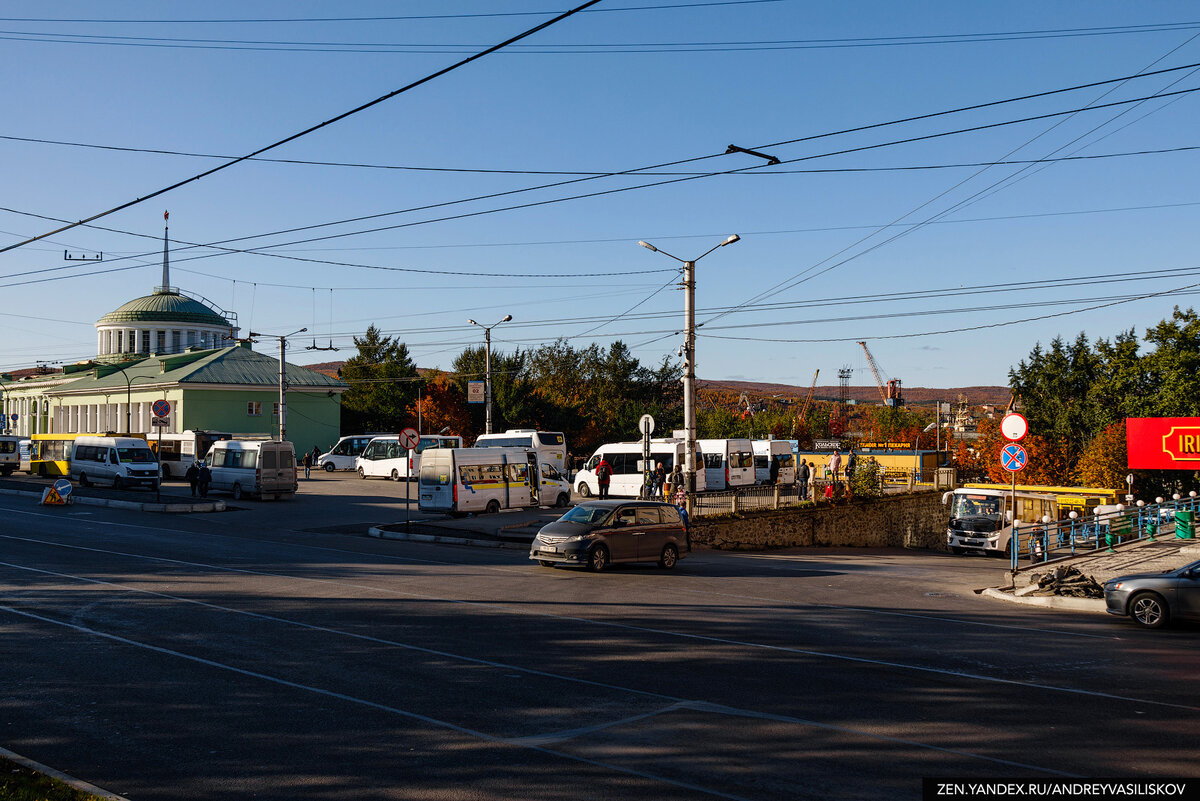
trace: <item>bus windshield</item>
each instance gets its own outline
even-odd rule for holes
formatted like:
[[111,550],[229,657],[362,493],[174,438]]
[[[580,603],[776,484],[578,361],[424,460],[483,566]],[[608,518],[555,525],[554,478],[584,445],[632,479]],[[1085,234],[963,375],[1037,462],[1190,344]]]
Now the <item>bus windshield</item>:
[[998,520],[1000,516],[1000,498],[995,496],[975,495],[955,495],[951,514],[951,518],[985,518]]
[[118,456],[121,463],[154,463],[156,460],[153,452],[148,448],[118,448]]

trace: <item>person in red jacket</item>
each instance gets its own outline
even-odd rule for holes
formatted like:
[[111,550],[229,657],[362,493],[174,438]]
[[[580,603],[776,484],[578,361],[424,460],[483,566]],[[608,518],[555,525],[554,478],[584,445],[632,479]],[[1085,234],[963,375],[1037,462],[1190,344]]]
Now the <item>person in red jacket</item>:
[[600,461],[596,466],[594,471],[597,478],[599,489],[599,498],[604,499],[608,498],[612,472],[611,466],[602,456]]

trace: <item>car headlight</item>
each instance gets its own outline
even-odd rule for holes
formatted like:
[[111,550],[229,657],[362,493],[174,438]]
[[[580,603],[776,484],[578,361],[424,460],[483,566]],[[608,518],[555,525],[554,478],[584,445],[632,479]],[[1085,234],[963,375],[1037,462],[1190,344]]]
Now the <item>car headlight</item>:
[[1105,591],[1115,591],[1120,589],[1124,582],[1118,581],[1114,582],[1110,582],[1105,585]]

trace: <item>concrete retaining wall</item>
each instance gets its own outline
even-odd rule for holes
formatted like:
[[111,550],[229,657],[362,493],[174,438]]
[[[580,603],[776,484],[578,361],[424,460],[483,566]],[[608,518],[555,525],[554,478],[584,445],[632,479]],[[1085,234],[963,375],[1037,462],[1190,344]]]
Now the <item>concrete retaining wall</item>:
[[692,523],[692,539],[694,543],[717,549],[747,550],[808,546],[859,547],[899,547],[919,549],[945,550],[945,533],[949,515],[948,508],[941,504],[942,492],[920,492],[831,506],[825,504],[782,510],[747,513],[734,517],[695,519]]

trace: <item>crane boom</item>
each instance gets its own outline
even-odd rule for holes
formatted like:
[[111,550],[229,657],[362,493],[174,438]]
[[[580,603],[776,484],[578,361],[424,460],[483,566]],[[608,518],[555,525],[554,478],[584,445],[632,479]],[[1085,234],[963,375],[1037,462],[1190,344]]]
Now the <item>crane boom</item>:
[[886,389],[877,364],[865,341],[859,341],[858,343],[863,349],[866,355],[867,361],[878,387],[883,403],[887,406],[888,400],[888,394]]
[[814,376],[808,393],[806,397],[798,419],[804,421],[811,406],[819,373],[819,368],[814,372]]

